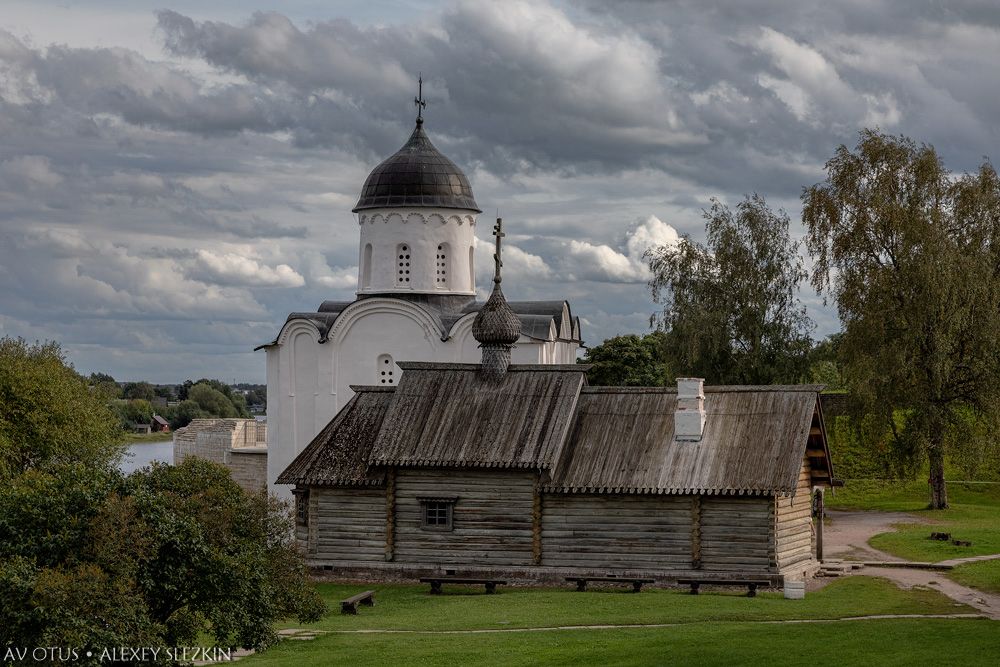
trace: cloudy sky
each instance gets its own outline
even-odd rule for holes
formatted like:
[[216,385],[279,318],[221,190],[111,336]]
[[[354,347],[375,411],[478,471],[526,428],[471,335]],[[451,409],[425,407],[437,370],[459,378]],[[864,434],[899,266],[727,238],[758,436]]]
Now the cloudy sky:
[[[1000,9],[995,1],[908,0],[559,2],[546,0],[490,2],[259,0],[4,0],[0,36],[0,334],[60,341],[80,371],[106,370],[118,378],[171,382],[204,376],[263,382],[264,356],[250,349],[272,339],[289,311],[314,309],[325,298],[351,299],[356,279],[358,229],[351,210],[367,172],[401,145],[411,130],[416,74],[425,76],[427,130],[439,148],[466,170],[486,217],[500,207],[510,232],[505,292],[518,299],[569,298],[592,344],[617,333],[646,331],[652,310],[641,253],[680,234],[704,237],[701,212],[713,195],[731,203],[753,190],[787,210],[800,234],[798,194],[822,177],[822,165],[839,143],[853,144],[860,127],[875,126],[934,144],[952,170],[971,170],[984,155],[1000,156]],[[820,336],[837,328],[836,315],[809,290],[803,293]]]

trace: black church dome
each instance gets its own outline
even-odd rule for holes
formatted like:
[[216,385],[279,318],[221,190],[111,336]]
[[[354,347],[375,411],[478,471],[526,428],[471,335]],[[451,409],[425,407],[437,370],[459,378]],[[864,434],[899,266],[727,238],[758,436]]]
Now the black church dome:
[[456,165],[436,149],[422,128],[422,120],[418,120],[415,129],[406,143],[400,150],[377,166],[365,181],[360,198],[352,212],[358,212],[366,209],[386,207],[432,207],[466,209],[481,212],[475,200],[468,179]]

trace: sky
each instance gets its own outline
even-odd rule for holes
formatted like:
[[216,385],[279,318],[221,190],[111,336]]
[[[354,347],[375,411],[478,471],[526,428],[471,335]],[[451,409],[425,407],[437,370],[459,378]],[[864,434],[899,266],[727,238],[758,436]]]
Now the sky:
[[[314,310],[324,299],[351,299],[356,288],[359,232],[352,210],[367,172],[402,145],[412,129],[417,75],[424,75],[426,129],[433,140],[469,177],[486,221],[499,209],[508,229],[504,291],[512,300],[568,298],[590,345],[617,334],[647,332],[653,304],[642,252],[683,235],[704,240],[702,212],[715,197],[731,205],[755,191],[790,215],[793,237],[802,237],[800,190],[823,179],[823,165],[840,144],[854,146],[860,128],[875,127],[934,145],[950,169],[961,173],[1000,153],[1000,5],[992,0],[652,1],[396,1],[118,0],[5,0],[0,20],[0,335],[59,341],[77,370],[163,383],[201,377],[264,382],[264,355],[251,349],[273,339],[288,312]],[[820,338],[838,329],[836,310],[807,286],[801,292]],[[488,285],[489,261],[478,262],[479,285]],[[490,225],[480,224],[477,234],[488,245]]]

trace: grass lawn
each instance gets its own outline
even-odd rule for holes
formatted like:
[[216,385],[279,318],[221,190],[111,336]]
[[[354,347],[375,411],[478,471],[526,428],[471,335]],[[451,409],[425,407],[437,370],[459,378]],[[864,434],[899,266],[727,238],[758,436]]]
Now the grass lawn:
[[800,619],[830,619],[861,615],[902,614],[975,613],[970,608],[959,605],[934,590],[901,590],[888,580],[866,577],[853,577],[838,580],[798,601],[785,600],[780,592],[763,592],[753,599],[733,593],[713,593],[706,591],[696,597],[679,590],[647,589],[637,596],[621,587],[578,593],[571,586],[556,589],[522,588],[503,589],[498,595],[484,595],[481,587],[446,586],[444,595],[430,596],[427,585],[376,585],[376,607],[362,609],[356,617],[339,614],[339,600],[364,589],[366,585],[320,584],[318,589],[331,611],[317,623],[306,625],[290,622],[280,626],[332,630],[355,629],[440,630],[499,629],[577,625],[681,623],[708,621],[746,621]]
[[1000,594],[1000,560],[992,560],[961,565],[948,573],[949,577],[962,584],[992,593]]
[[[321,584],[319,588],[331,611],[319,622],[307,626],[291,623],[285,627],[306,627],[329,631],[396,630],[418,634],[328,634],[311,641],[287,641],[245,661],[247,665],[403,664],[434,665],[478,663],[483,664],[628,665],[678,663],[719,664],[815,664],[817,647],[838,664],[916,665],[937,658],[968,665],[993,664],[1000,648],[999,624],[988,621],[944,619],[906,619],[780,624],[766,621],[849,618],[857,615],[967,613],[974,611],[929,589],[902,590],[884,579],[855,576],[835,581],[799,601],[784,600],[779,593],[763,593],[753,600],[733,593],[709,593],[694,597],[677,590],[650,589],[637,595],[618,589],[580,593],[570,589],[509,589],[490,597],[473,588],[446,587],[444,596],[429,596],[426,586],[376,585],[376,607],[360,609],[358,616],[339,615],[338,600],[364,587],[360,585]],[[428,634],[441,631],[496,630],[603,624],[678,624],[670,627],[489,632],[474,634]]]
[[662,664],[735,665],[815,665],[819,662],[840,665],[904,666],[926,664],[995,665],[1000,651],[1000,633],[994,620],[901,619],[799,624],[698,623],[662,628],[554,631],[460,635],[325,635],[311,641],[286,641],[264,653],[248,658],[240,664],[291,667],[340,664],[359,665],[453,665],[476,664],[505,665],[655,665]]
[[127,444],[138,444],[158,442],[168,441],[172,440],[173,434],[160,432],[161,433],[151,433],[147,434],[129,433],[124,434],[123,441]]
[[[950,483],[948,487],[950,508],[942,511],[927,510],[927,484],[921,481],[894,483],[871,480],[853,480],[833,495],[828,495],[827,506],[832,509],[858,509],[908,512],[932,524],[903,524],[897,532],[878,535],[870,540],[871,546],[906,559],[931,562],[962,557],[1000,553],[1000,484],[972,484]],[[959,547],[946,542],[928,539],[931,532],[951,532],[953,539],[972,541],[972,547]]]

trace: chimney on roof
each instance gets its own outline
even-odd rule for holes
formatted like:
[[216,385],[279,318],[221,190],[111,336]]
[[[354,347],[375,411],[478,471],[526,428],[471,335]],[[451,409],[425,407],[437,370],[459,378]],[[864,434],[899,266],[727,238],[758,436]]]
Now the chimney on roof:
[[478,341],[482,350],[481,373],[485,379],[496,382],[500,381],[504,376],[510,363],[511,349],[520,336],[520,320],[507,303],[501,288],[501,240],[504,235],[502,231],[502,219],[498,217],[494,230],[496,241],[494,286],[490,297],[480,309],[473,322],[472,331],[474,339]]
[[704,407],[704,380],[700,378],[677,378],[677,404],[675,412],[675,423],[674,427],[675,439],[681,441],[701,441],[706,421],[706,413]]

